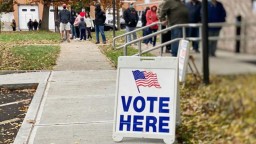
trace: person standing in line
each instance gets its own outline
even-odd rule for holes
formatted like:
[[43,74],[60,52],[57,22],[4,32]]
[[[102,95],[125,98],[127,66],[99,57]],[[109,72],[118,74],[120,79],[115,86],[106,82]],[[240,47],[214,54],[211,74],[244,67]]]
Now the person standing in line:
[[33,23],[31,19],[30,19],[28,23],[27,24],[29,31],[32,31],[33,29]]
[[[65,37],[67,40],[67,42],[70,42],[70,36],[69,38],[70,30],[70,25],[71,15],[69,10],[67,10],[66,4],[63,4],[63,10],[60,11],[59,14],[60,27],[62,43],[63,42]],[[65,34],[66,34],[64,38],[64,32],[65,30]]]
[[[124,18],[126,26],[126,32],[130,32],[136,29],[137,24],[139,19],[138,14],[134,7],[134,3],[132,1],[129,6],[130,7],[126,9],[123,14],[123,18]],[[126,38],[126,42],[130,42],[131,40],[131,35],[128,35]],[[133,40],[137,39],[137,36],[135,31],[133,34]]]
[[74,22],[74,26],[76,33],[76,37],[75,35],[76,40],[79,40],[80,36],[79,24],[81,17],[77,11],[76,16],[76,18]]
[[[149,25],[158,21],[157,12],[156,14],[157,10],[157,6],[153,5],[155,6],[152,6],[150,10],[149,9],[146,14],[147,24],[145,25]],[[148,35],[157,31],[158,29],[158,25],[156,25],[149,27],[147,30],[147,35]],[[152,38],[149,38],[146,42],[147,46],[149,42],[152,41],[153,46],[157,45],[156,44],[156,40],[157,36],[154,36],[152,40]]]
[[[188,8],[189,12],[189,23],[200,23],[201,21],[201,9],[202,5],[200,1],[198,0],[190,0],[190,1],[186,3],[186,7]],[[191,28],[187,28],[187,37],[197,37],[195,38],[199,37],[199,28],[195,28],[189,27]],[[199,45],[198,41],[192,41],[193,50],[197,53],[200,53],[199,49]]]
[[[142,27],[146,26],[147,23],[146,16],[147,11],[151,9],[148,7],[146,7],[145,12],[144,10],[141,17]],[[145,28],[143,31],[143,36],[145,36],[147,31]],[[146,43],[146,40],[143,40],[143,43]]]
[[73,7],[71,7],[71,22],[70,20],[71,28],[71,32],[72,34],[71,39],[75,39],[76,37],[76,33],[74,25],[74,22],[76,18],[76,13]]
[[[221,2],[220,2],[216,0],[212,0],[208,2],[208,22],[211,23],[221,23],[227,21],[225,20],[226,16],[226,12]],[[217,45],[217,41],[209,41],[209,52],[210,56],[215,57],[216,57],[216,53]],[[209,37],[218,37],[221,30],[221,27],[212,27],[214,28],[209,28],[208,33],[209,31]]]
[[[162,39],[161,43],[163,43],[167,42],[171,40],[171,31],[169,30],[168,32],[162,33]],[[165,52],[167,53],[170,53],[171,49],[171,45],[169,44],[167,45],[166,46]],[[160,3],[159,6],[158,11],[157,12],[159,16],[159,12],[161,8],[163,3]],[[161,25],[162,30],[163,29],[166,29],[168,27],[165,25]]]
[[105,12],[102,11],[101,8],[100,4],[96,4],[95,13],[95,24],[96,40],[96,44],[99,44],[100,42],[99,37],[99,33],[101,33],[103,44],[106,44],[106,39],[104,31],[104,26],[106,18]]
[[92,19],[88,16],[90,15],[86,15],[85,21],[87,28],[86,26],[88,37],[87,36],[88,40],[91,39],[92,39],[91,33],[91,29],[94,27]]
[[39,24],[36,19],[35,19],[33,23],[33,27],[36,32],[37,29]]
[[86,40],[86,24],[83,17],[82,16],[79,23],[80,37],[80,42],[82,40]]
[[[160,10],[158,11],[159,13],[159,17],[160,21],[162,21],[164,25],[171,26],[178,24],[184,24],[188,23],[188,15],[189,15],[187,7],[179,0],[166,0],[162,2]],[[171,31],[171,39],[181,38],[182,36],[182,29],[180,28],[176,28]],[[176,57],[178,52],[179,41],[175,42],[171,45],[171,51],[172,56]]]
[[11,25],[11,26],[14,32],[15,30],[16,32],[16,22],[13,18]]

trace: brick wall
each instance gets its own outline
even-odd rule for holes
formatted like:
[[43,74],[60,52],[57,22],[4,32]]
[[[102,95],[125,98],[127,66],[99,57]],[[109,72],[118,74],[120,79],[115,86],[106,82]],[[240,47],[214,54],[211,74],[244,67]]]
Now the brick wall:
[[[236,22],[236,16],[241,15],[244,22],[255,22],[256,24],[256,12],[253,12],[252,5],[252,1],[250,0],[218,0],[222,2],[227,12],[227,22]],[[251,25],[253,26],[246,26],[243,30],[242,34],[243,33],[246,39],[243,41],[241,41],[241,52],[253,54],[256,54],[256,39],[251,39],[248,37],[256,37],[256,25]],[[235,51],[235,41],[219,41],[218,44],[219,48],[231,51]],[[221,36],[228,37],[234,37],[235,35],[236,28],[234,27],[224,27],[221,32]]]

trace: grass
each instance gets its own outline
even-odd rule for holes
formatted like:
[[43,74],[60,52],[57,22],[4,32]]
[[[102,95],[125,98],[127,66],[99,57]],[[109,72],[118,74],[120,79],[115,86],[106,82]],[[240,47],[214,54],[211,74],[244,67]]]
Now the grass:
[[14,55],[15,56],[21,59],[20,69],[25,70],[52,70],[53,66],[56,64],[56,60],[60,51],[60,47],[58,46],[42,46],[28,45],[30,46],[25,46],[15,47],[11,49],[11,51]]
[[56,33],[44,31],[20,31],[16,32],[2,32],[0,35],[0,42],[9,42],[27,44],[31,43],[36,44],[49,44],[58,43],[60,37],[59,33]]
[[2,32],[0,36],[0,70],[51,70],[56,63],[57,58],[61,48],[57,45],[60,37],[59,33],[48,32],[44,31],[23,31],[21,32]]
[[255,99],[256,91],[256,75],[249,75],[215,76],[211,78],[212,83],[208,86],[200,86],[191,79],[188,79],[188,84],[186,88],[182,89],[180,93],[181,97],[182,121],[182,125],[177,130],[177,138],[179,143],[241,143],[256,143],[256,133],[254,132],[256,128],[256,117],[255,113],[256,105],[255,106],[256,98]]
[[56,64],[56,60],[60,51],[60,47],[58,46],[40,46],[32,45],[29,45],[25,46],[15,46],[5,51],[5,55],[6,55],[3,61],[2,61],[0,69],[3,70],[52,70],[54,65]]
[[[111,60],[115,67],[117,67],[118,59],[119,56],[123,56],[123,49],[116,50],[112,47],[113,37],[113,31],[106,31],[105,34],[106,38],[108,41],[108,45],[100,45],[99,47],[106,56]],[[127,55],[133,55],[138,53],[138,50],[131,46],[128,46],[127,53]],[[116,31],[116,36],[121,35],[125,33],[125,30],[118,30],[120,31]],[[117,43],[122,44],[124,44],[125,43],[124,38],[121,38],[117,40]],[[137,34],[138,37],[140,37],[142,36],[142,32],[140,30]],[[152,54],[148,53],[147,54],[143,54],[143,56],[153,56]],[[95,33],[93,33],[93,36],[95,36]]]

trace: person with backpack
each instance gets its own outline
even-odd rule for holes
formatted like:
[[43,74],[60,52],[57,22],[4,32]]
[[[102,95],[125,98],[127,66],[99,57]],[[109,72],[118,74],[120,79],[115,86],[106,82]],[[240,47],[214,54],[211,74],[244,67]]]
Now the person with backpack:
[[100,42],[99,37],[99,33],[101,33],[103,44],[106,44],[106,39],[104,31],[104,26],[106,18],[105,12],[102,11],[101,8],[100,4],[96,4],[95,13],[95,24],[96,40],[96,44],[99,44]]
[[[130,7],[126,9],[123,14],[123,18],[124,18],[126,26],[126,32],[130,32],[136,29],[137,24],[139,19],[138,14],[134,7],[134,3],[132,1],[129,6]],[[126,42],[130,42],[131,40],[131,35],[128,35],[126,38]],[[137,36],[135,31],[133,34],[133,40],[137,39]]]
[[60,27],[62,43],[64,40],[64,30],[66,34],[67,43],[68,42],[70,42],[70,36],[69,38],[70,29],[70,25],[71,15],[70,11],[67,10],[66,4],[63,4],[63,10],[60,11],[59,14]]

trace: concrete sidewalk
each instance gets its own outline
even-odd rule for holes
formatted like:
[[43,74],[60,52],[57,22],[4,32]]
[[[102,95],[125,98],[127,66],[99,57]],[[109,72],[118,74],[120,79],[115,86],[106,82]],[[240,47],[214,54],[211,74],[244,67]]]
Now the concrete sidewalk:
[[72,70],[97,70],[95,69],[102,70],[109,70],[114,69],[111,65],[111,64],[107,59],[100,51],[97,46],[90,41],[74,41],[75,40],[71,41],[71,43],[60,43],[61,49],[60,55],[57,61],[57,65],[54,68],[54,70],[65,70],[63,71]]
[[[71,42],[70,44],[66,43],[62,43],[62,50],[58,64],[54,69],[62,71],[57,71],[42,73],[12,74],[8,75],[0,75],[0,80],[1,84],[10,83],[43,83],[44,85],[38,87],[37,92],[39,91],[42,96],[39,104],[37,99],[36,104],[38,104],[37,109],[40,106],[39,110],[27,114],[20,131],[15,141],[15,144],[27,143],[32,144],[115,144],[112,140],[114,105],[116,82],[116,70],[113,69],[106,58],[92,42]],[[256,66],[246,61],[256,61],[256,57],[242,54],[238,55],[221,51],[218,51],[217,58],[210,58],[211,72],[215,74],[252,73],[256,73]],[[121,143],[130,144],[163,144],[163,140],[143,139],[137,139],[127,138]],[[196,62],[200,70],[201,65],[201,56],[195,53]],[[25,121],[29,119],[35,120],[35,123],[29,124]],[[169,54],[164,55],[169,57]],[[33,105],[34,99],[31,104]]]

